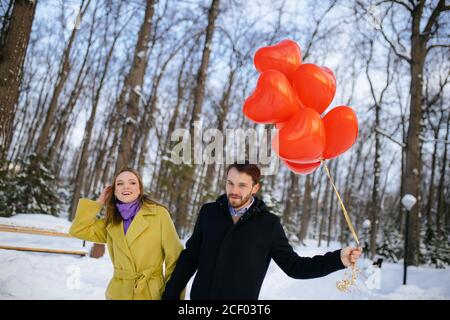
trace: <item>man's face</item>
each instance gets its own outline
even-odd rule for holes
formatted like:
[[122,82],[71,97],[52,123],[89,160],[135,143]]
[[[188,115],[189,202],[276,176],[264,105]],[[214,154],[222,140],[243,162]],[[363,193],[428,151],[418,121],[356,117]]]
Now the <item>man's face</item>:
[[253,182],[252,177],[246,173],[240,172],[235,168],[231,168],[228,173],[227,177],[226,186],[226,192],[229,204],[234,208],[238,209],[244,206],[248,202],[252,195],[256,193],[259,189],[259,184],[254,185]]

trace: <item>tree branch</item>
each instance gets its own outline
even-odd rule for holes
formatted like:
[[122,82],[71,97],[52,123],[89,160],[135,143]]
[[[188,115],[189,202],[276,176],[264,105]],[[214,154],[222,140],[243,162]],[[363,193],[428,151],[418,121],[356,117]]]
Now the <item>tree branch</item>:
[[434,24],[436,23],[439,16],[442,11],[448,10],[449,6],[445,6],[445,0],[439,0],[439,2],[435,8],[430,16],[426,25],[422,33],[424,36],[428,37]]
[[437,102],[437,101],[443,92],[444,87],[448,84],[449,79],[450,75],[450,71],[449,71],[446,76],[444,80],[441,81],[440,79],[439,84],[439,89],[435,95],[429,100],[427,102],[427,107],[430,107]]
[[400,5],[407,9],[408,11],[412,12],[413,10],[413,8],[409,7],[410,6],[406,3],[402,1],[398,0],[384,0],[375,4],[375,6],[378,6],[384,3],[388,2],[392,2]]
[[437,44],[433,45],[430,45],[427,49],[427,54],[431,49],[436,48],[440,48],[438,47],[445,48],[450,48],[450,45],[448,44]]
[[377,127],[376,126],[375,131],[378,133],[384,136],[401,147],[404,148],[407,146],[403,143],[396,140],[389,135],[390,134],[381,129]]
[[432,142],[439,143],[450,144],[450,141],[449,140],[439,139],[428,139],[422,136],[419,136],[419,139],[423,142]]
[[[378,29],[382,36],[389,45],[395,54],[397,56],[402,59],[406,61],[410,64],[412,63],[412,61],[411,57],[407,54],[401,52],[396,44],[388,37],[383,28],[383,22],[384,18],[380,21]],[[400,44],[399,42],[399,46],[403,46]]]
[[396,55],[400,58],[406,61],[411,64],[412,63],[412,59],[408,56],[398,51],[397,48],[393,42],[388,38],[383,29],[381,25],[380,24],[380,29],[379,29],[383,37],[390,46]]

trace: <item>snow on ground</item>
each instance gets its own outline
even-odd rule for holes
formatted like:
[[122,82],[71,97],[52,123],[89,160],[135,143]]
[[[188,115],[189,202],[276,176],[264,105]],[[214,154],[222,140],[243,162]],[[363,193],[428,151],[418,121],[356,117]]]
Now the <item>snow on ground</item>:
[[[408,285],[403,286],[403,264],[383,263],[379,278],[372,278],[376,274],[369,260],[360,259],[359,268],[364,272],[359,276],[357,285],[348,293],[339,292],[334,284],[344,278],[344,269],[322,278],[305,280],[290,279],[275,263],[271,263],[261,290],[260,299],[327,299],[349,300],[360,299],[450,299],[450,269],[436,269],[424,266],[408,268]],[[99,259],[77,256],[4,250],[0,250],[0,299],[104,299],[104,293],[113,272],[112,265],[106,250],[105,256]],[[83,248],[83,242],[79,239],[0,232],[0,245],[25,246],[89,250],[92,244],[88,243]],[[67,220],[46,215],[19,214],[11,218],[0,218],[0,224],[5,224],[36,227],[67,232],[71,224]],[[298,255],[311,256],[340,248],[338,243],[333,243],[328,247],[317,247],[317,241],[309,240],[305,246],[295,248]],[[187,298],[192,284],[192,278],[187,287]],[[371,283],[371,279],[381,279],[377,289],[377,281]]]

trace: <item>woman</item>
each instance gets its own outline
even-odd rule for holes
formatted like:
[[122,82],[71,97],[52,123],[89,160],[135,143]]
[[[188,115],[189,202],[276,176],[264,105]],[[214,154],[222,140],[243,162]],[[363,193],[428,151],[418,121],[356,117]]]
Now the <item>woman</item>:
[[[183,248],[175,229],[170,216],[166,208],[144,195],[142,180],[138,172],[133,169],[126,168],[119,171],[114,178],[113,186],[107,186],[97,200],[80,199],[77,209],[76,216],[70,229],[70,234],[81,239],[97,243],[107,243],[108,249],[114,268],[114,275],[108,286],[106,293],[106,299],[160,299],[166,283],[174,270],[177,259]],[[106,204],[106,215],[104,219],[97,219],[96,216]],[[163,261],[165,266],[165,272],[163,275]]]

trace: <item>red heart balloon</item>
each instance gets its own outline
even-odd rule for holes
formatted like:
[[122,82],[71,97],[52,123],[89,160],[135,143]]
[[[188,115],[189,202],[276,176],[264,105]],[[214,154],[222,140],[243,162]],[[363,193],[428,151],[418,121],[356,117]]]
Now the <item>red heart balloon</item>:
[[[275,125],[276,129],[280,130],[281,129],[285,126],[286,122],[279,122],[275,123]],[[297,98],[297,102],[300,107],[300,109],[303,109],[304,107],[298,100]]]
[[244,104],[243,111],[246,117],[255,122],[260,123],[274,123],[286,121],[301,109],[297,102],[291,85],[283,74],[276,70],[267,70],[261,74],[258,80],[256,88],[250,97],[247,98]]
[[281,158],[292,162],[305,163],[309,163],[316,162],[322,158],[323,153],[325,146],[325,129],[322,120],[319,115],[315,110],[308,108],[303,108],[287,121],[281,129],[277,131],[277,132],[272,140],[272,148]]
[[295,72],[302,62],[301,49],[295,41],[289,40],[283,40],[277,44],[270,46],[263,47],[257,50],[254,57],[254,63],[256,68],[260,73],[270,69],[274,69],[279,71],[285,75],[291,83]]
[[309,174],[315,171],[321,164],[321,162],[309,163],[298,163],[285,160],[281,159],[287,167],[292,171],[299,174]]
[[358,124],[356,114],[350,107],[344,106],[339,106],[334,108],[323,117],[323,121],[326,135],[326,143],[324,153],[324,158],[329,159],[334,158],[348,150],[355,142],[358,134]]
[[293,87],[298,99],[304,107],[315,109],[320,115],[324,112],[332,101],[336,91],[336,80],[332,71],[328,68],[318,66],[314,64],[302,64],[295,73],[293,80]]

